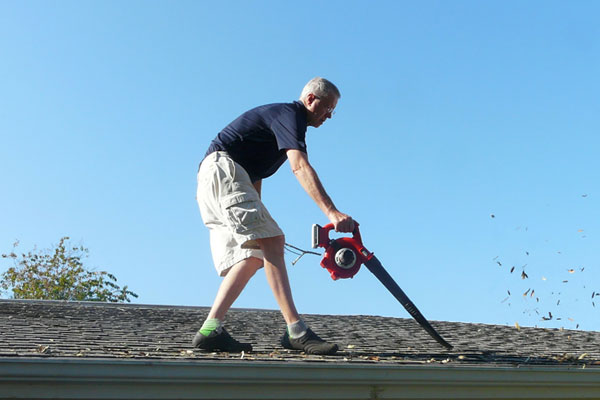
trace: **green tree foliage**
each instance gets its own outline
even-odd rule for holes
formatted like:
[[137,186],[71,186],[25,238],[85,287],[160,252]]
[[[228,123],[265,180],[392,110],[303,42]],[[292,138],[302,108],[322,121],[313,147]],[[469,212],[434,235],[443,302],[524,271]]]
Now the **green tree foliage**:
[[82,246],[74,247],[68,243],[70,237],[63,237],[54,249],[38,251],[35,249],[25,254],[17,255],[14,251],[18,245],[18,241],[14,245],[13,253],[1,255],[3,259],[12,259],[14,265],[0,275],[0,289],[5,293],[12,291],[12,298],[19,299],[72,300],[79,301],[130,302],[130,296],[137,298],[138,295],[129,290],[127,286],[121,288],[116,284],[117,280],[115,276],[105,271],[90,271],[83,266],[82,259],[88,256],[88,249]]

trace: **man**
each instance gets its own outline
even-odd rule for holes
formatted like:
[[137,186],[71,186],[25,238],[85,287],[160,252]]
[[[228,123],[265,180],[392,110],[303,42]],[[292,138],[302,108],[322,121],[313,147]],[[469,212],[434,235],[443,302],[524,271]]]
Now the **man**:
[[212,255],[218,274],[224,277],[206,321],[193,339],[193,345],[207,351],[218,350],[232,352],[251,351],[251,344],[238,342],[229,335],[222,325],[223,317],[256,271],[264,266],[267,279],[288,327],[280,342],[285,348],[305,351],[310,354],[334,354],[338,345],[326,342],[309,329],[301,319],[294,304],[284,259],[284,234],[270,215],[260,199],[262,180],[273,174],[288,159],[295,175],[302,186],[325,214],[338,232],[350,232],[354,230],[354,221],[350,216],[339,211],[325,191],[315,171],[308,161],[305,140],[307,126],[320,127],[333,113],[341,94],[334,84],[317,76],[304,87],[299,101],[266,105],[255,108],[243,114],[222,130],[212,142],[199,168],[197,198],[203,221],[209,229]]

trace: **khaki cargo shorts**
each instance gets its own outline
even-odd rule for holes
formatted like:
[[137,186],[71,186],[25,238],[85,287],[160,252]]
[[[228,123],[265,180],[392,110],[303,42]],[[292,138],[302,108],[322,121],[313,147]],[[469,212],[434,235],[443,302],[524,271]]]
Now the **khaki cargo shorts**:
[[210,231],[210,245],[215,268],[220,276],[225,276],[233,265],[250,257],[262,259],[263,255],[256,240],[283,235],[282,231],[266,209],[244,168],[231,159],[226,152],[219,151],[210,154],[203,160],[197,176],[197,192],[196,196],[203,222]]

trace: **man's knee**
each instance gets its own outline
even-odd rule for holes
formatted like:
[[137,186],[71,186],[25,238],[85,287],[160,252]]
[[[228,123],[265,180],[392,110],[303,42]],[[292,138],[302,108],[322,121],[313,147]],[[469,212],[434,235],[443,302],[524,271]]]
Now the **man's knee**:
[[263,265],[263,260],[255,257],[250,257],[243,260],[234,265],[228,270],[227,269],[226,276],[233,270],[236,275],[240,275],[252,277]]
[[265,255],[268,254],[279,254],[283,255],[284,251],[285,237],[284,235],[278,235],[280,236],[271,237],[257,240],[261,249]]
[[249,257],[248,259],[244,260],[246,265],[246,269],[253,274],[263,266],[263,260],[255,257]]

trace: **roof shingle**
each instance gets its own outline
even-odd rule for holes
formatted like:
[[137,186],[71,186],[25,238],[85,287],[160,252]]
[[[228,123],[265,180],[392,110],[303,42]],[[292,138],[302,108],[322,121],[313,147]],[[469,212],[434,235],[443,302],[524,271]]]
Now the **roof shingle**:
[[449,352],[436,342],[412,319],[359,315],[302,315],[306,322],[321,336],[339,344],[341,350],[334,356],[309,356],[283,349],[278,343],[285,326],[279,311],[265,310],[233,309],[227,314],[225,325],[235,338],[253,343],[254,351],[248,354],[206,353],[193,349],[191,339],[210,309],[204,307],[166,306],[79,302],[14,300],[0,300],[0,357],[32,357],[146,359],[157,360],[225,360],[238,359],[262,361],[304,362],[363,363],[408,365],[413,364],[445,364],[459,366],[501,366],[544,365],[559,367],[600,367],[600,332],[501,326],[467,323],[431,321],[435,329],[455,347]]

